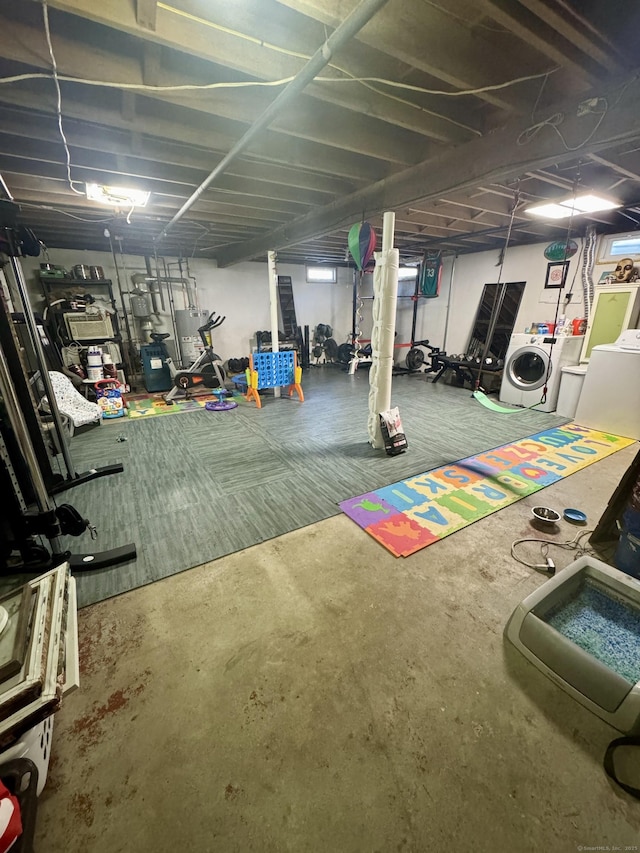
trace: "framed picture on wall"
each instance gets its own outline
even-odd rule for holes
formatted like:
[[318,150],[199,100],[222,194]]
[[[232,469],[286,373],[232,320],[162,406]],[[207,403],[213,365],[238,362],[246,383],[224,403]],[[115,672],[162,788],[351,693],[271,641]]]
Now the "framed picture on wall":
[[545,283],[544,285],[545,289],[555,288],[560,289],[564,287],[566,282],[569,266],[569,261],[562,261],[560,262],[552,262],[548,263],[547,268]]

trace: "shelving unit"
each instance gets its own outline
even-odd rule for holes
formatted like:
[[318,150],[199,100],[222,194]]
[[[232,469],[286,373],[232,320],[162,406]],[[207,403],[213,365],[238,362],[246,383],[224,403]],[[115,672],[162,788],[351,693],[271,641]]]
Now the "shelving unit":
[[[117,370],[123,370],[122,355],[122,336],[119,325],[118,314],[111,279],[80,279],[40,274],[40,281],[47,308],[47,331],[59,349],[74,341],[86,347],[93,345],[102,346],[109,343],[117,344],[120,357],[114,360]],[[100,309],[101,319],[89,319],[94,314],[73,307],[75,302],[84,302],[83,297],[90,293],[96,302],[92,304]]]

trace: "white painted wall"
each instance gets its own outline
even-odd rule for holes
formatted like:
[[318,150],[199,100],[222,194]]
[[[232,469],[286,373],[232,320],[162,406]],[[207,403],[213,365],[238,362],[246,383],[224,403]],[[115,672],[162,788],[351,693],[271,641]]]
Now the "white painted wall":
[[[226,322],[216,333],[214,340],[215,350],[224,358],[238,358],[248,354],[254,342],[255,331],[269,329],[267,264],[245,263],[223,269],[206,260],[192,260],[189,267],[197,279],[198,301],[201,307],[226,315]],[[444,260],[439,298],[419,301],[416,339],[426,339],[450,352],[465,352],[484,284],[497,281],[499,252],[494,250]],[[346,341],[351,329],[351,314],[353,269],[338,269],[338,284],[307,284],[304,265],[278,265],[278,274],[291,276],[299,325],[313,327],[319,323],[331,324],[337,344]],[[516,324],[515,331],[523,331],[533,322],[553,322],[558,291],[544,288],[547,264],[544,254],[545,243],[508,249],[502,280],[527,282]],[[112,254],[63,250],[49,250],[50,262],[71,268],[76,263],[100,265],[116,284]],[[560,313],[565,313],[569,320],[584,316],[580,275],[581,252],[570,260],[566,292],[575,278],[572,301],[566,304],[562,298]],[[413,302],[406,297],[398,302],[396,342],[409,342]],[[40,307],[42,300],[36,272],[42,258],[24,258],[23,263],[35,306]],[[124,286],[129,284],[131,272],[144,272],[143,258],[126,256],[123,262],[117,258]],[[366,299],[363,310],[362,337],[370,338],[372,302]],[[153,320],[158,331],[170,331],[167,314]],[[372,294],[372,276],[364,275],[362,295]],[[414,282],[400,282],[399,294],[412,295]],[[176,290],[176,308],[186,307],[183,295]],[[407,349],[397,348],[396,360],[403,363]],[[177,266],[172,266],[172,272],[177,275]]]
[[[202,308],[226,316],[225,323],[215,332],[214,341],[215,350],[224,358],[238,358],[248,355],[254,343],[256,330],[268,330],[270,326],[267,265],[258,263],[244,263],[219,270],[213,261],[194,260],[189,263],[191,273],[196,279],[198,305]],[[352,273],[349,269],[338,269],[338,284],[307,284],[304,265],[278,265],[278,275],[291,275],[298,322],[303,327],[306,323],[312,328],[320,322],[333,325],[335,338],[338,343],[345,341],[351,327]],[[48,258],[52,264],[64,266],[69,270],[76,264],[102,265],[106,277],[112,280],[116,299],[118,292],[116,270],[111,253],[50,249]],[[23,266],[34,308],[40,311],[44,305],[38,275],[39,265],[44,258],[22,258]],[[117,257],[123,291],[129,288],[132,273],[145,273],[144,259],[140,257]],[[153,319],[154,330],[171,332],[166,290],[165,293],[166,311]],[[177,284],[174,289],[175,309],[187,308],[186,294]],[[172,259],[170,274],[177,277],[180,272]]]
[[[455,259],[445,258],[442,271],[440,295],[437,299],[425,300],[419,302],[416,339],[425,338],[451,353],[464,352],[467,347],[484,285],[497,282],[499,250],[485,252],[463,255]],[[514,331],[523,331],[534,322],[553,322],[559,290],[544,288],[548,262],[544,256],[545,243],[509,249],[505,260],[502,281],[525,281],[526,285]],[[564,313],[570,319],[583,316],[582,291],[579,268],[581,259],[579,251],[571,260],[567,280],[567,288],[561,293],[560,314]],[[411,325],[411,300],[400,301],[398,309],[398,340],[409,341]],[[571,303],[564,303],[564,294],[570,287],[575,273],[575,281]],[[412,285],[401,286],[401,292],[412,292]],[[449,318],[447,324],[447,307],[449,303]]]

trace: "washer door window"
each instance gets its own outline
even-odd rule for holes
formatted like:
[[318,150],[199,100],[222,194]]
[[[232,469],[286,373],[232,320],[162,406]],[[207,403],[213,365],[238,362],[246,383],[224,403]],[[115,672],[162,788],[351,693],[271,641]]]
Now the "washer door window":
[[537,347],[524,347],[514,352],[507,365],[507,376],[512,385],[520,390],[531,391],[542,387],[551,375],[549,356],[545,351]]

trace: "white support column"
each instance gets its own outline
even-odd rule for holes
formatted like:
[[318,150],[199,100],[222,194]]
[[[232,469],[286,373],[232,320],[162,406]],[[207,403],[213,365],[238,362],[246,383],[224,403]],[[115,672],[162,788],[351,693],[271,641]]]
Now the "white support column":
[[[269,250],[268,255],[269,297],[270,309],[271,340],[272,352],[279,352],[278,322],[278,296],[277,279],[276,252]],[[274,397],[280,397],[280,388],[277,387],[274,390]]]
[[394,359],[394,347],[398,281],[399,251],[393,248],[395,216],[394,212],[385,212],[383,222],[382,251],[375,254],[376,262],[374,277],[373,320],[372,339],[372,364],[369,375],[370,386],[368,427],[369,441],[374,448],[379,449],[384,447],[379,421],[379,413],[390,408],[391,401],[392,374]]

